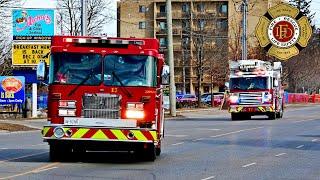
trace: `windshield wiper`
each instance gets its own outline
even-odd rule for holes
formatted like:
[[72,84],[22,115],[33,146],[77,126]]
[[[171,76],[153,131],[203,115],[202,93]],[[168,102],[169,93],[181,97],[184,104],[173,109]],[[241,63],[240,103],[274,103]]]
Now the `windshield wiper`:
[[112,73],[113,75],[120,84],[122,88],[120,88],[124,90],[124,91],[127,95],[127,96],[131,98],[132,97],[134,97],[132,95],[126,87],[127,86],[124,86],[123,82],[121,80],[118,75],[115,75],[117,74],[113,71]]
[[77,89],[91,78],[94,72],[93,69],[92,69],[90,73],[78,84],[77,85],[76,87],[69,92],[68,96],[72,95]]

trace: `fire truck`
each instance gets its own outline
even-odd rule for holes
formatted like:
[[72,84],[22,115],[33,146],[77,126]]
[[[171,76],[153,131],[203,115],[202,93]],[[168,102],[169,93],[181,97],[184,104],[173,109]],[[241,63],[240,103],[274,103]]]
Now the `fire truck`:
[[230,67],[229,92],[230,90],[229,99],[229,111],[231,114],[231,119],[236,120],[251,119],[251,116],[258,115],[267,115],[269,119],[273,120],[277,118],[282,118],[283,114],[283,110],[284,105],[283,100],[283,92],[281,88],[281,77],[282,67],[281,62],[275,62],[273,63],[265,61],[259,60],[241,60],[237,61],[230,61],[229,65]]
[[[164,62],[164,57],[159,52],[159,40],[148,38],[115,38],[93,37],[59,36],[53,36],[51,44],[51,53],[49,69],[47,75],[42,71],[37,71],[38,79],[48,77],[49,82],[48,91],[48,123],[42,130],[43,139],[50,145],[50,159],[54,161],[59,160],[73,153],[84,153],[88,151],[121,151],[134,152],[146,160],[154,161],[161,152],[161,144],[164,134],[164,116],[162,86],[168,84],[169,68]],[[38,69],[43,69],[44,63],[42,62],[38,65]]]

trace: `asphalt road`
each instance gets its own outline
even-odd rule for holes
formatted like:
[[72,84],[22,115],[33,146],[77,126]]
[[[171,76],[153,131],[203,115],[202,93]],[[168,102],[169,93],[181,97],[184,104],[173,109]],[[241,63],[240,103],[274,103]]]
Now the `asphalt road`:
[[48,161],[48,145],[41,140],[40,131],[27,132],[21,133],[0,134],[0,179],[44,179],[48,180],[55,179],[145,179],[187,179],[198,180],[221,179],[255,179],[320,179],[320,106],[298,108],[291,108],[286,111],[283,120],[267,120],[261,117],[246,121],[230,121],[229,114],[207,111],[184,113],[186,118],[166,121],[166,135],[162,155],[154,162],[140,162],[133,155],[126,153],[87,153],[76,159],[71,159],[67,162],[59,162],[53,163]]

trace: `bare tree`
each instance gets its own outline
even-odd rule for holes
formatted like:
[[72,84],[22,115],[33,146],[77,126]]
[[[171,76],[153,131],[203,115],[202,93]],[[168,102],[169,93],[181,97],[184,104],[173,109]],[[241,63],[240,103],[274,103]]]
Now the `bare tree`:
[[16,7],[20,5],[19,1],[17,0],[0,0],[0,30],[1,28],[0,35],[0,75],[8,75],[10,74],[12,69],[11,62],[11,49],[12,39],[11,35],[12,27],[11,23],[7,23],[11,21],[12,17],[11,16],[11,7]]
[[[60,33],[70,35],[80,35],[81,25],[81,0],[61,0],[57,2],[58,16],[58,25],[60,28]],[[87,12],[86,16],[87,18],[87,35],[99,35],[103,34],[103,28],[110,20],[114,18],[110,12],[111,8],[110,9],[111,0],[87,0],[86,6]]]
[[228,66],[228,41],[227,34],[228,30],[227,23],[228,23],[226,19],[219,18],[220,14],[216,14],[216,17],[208,13],[204,12],[198,14],[195,18],[197,25],[195,31],[192,35],[193,42],[195,54],[195,61],[197,72],[197,76],[198,90],[197,92],[199,101],[198,102],[198,106],[201,107],[201,91],[200,89],[203,85],[203,83],[210,83],[211,89],[211,93],[214,85],[221,86],[225,83]]

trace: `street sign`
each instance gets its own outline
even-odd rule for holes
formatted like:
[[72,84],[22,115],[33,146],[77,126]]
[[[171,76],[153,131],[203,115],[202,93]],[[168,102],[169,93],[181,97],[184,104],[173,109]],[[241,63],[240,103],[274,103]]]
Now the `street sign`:
[[15,104],[20,104],[24,103],[25,99],[25,78],[22,76],[0,76],[0,105]]
[[41,43],[39,42],[27,42],[29,43],[14,42],[12,45],[12,63],[15,67],[17,65],[20,66],[35,66],[42,60],[43,60],[48,64],[49,64],[50,50],[50,42]]
[[52,38],[50,37],[54,35],[54,26],[55,22],[54,17],[54,10],[46,9],[20,9],[16,10],[13,10],[12,12],[13,34],[13,39],[16,40],[49,40]]
[[296,8],[286,3],[282,3],[269,9],[265,15],[261,17],[256,27],[256,36],[261,46],[267,51],[269,55],[273,56],[281,60],[287,60],[292,57],[298,55],[301,50],[307,46],[308,42],[311,37],[312,33],[312,29],[307,17],[302,15],[300,11]]

